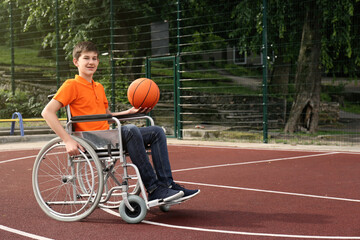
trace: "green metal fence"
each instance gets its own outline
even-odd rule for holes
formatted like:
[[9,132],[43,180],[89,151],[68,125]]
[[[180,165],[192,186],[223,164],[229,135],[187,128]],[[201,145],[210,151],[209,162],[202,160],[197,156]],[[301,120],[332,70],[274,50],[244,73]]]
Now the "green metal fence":
[[[140,77],[150,77],[160,86],[161,94],[159,103],[151,113],[157,124],[163,126],[170,137],[265,142],[350,145],[359,144],[360,90],[357,80],[360,62],[359,30],[360,14],[360,2],[355,0],[335,1],[314,0],[302,1],[269,0],[221,1],[200,0],[156,1],[138,1],[113,0],[75,1],[55,0],[23,1],[7,0],[0,3],[0,74],[1,88],[15,93],[15,89],[27,91],[28,100],[42,104],[33,108],[28,116],[38,117],[40,109],[47,103],[46,95],[54,91],[68,78],[77,74],[71,58],[72,47],[79,41],[90,40],[97,44],[101,53],[99,70],[94,78],[105,86],[112,112],[129,108],[125,91],[130,82]],[[0,99],[0,115],[17,109],[5,110],[10,107],[17,107]]]
[[[152,79],[151,70],[165,70],[171,74],[162,77],[167,83],[161,85],[162,90],[162,98],[161,102],[157,105],[157,110],[150,113],[153,118],[157,118],[158,121],[163,123],[162,125],[167,129],[167,133],[170,137],[181,138],[182,134],[181,129],[180,113],[181,115],[180,102],[180,91],[178,75],[179,71],[178,66],[178,56],[165,56],[161,57],[156,57],[146,58],[145,67],[145,77]],[[160,69],[156,69],[152,68],[152,63],[157,62],[162,63],[162,67]]]

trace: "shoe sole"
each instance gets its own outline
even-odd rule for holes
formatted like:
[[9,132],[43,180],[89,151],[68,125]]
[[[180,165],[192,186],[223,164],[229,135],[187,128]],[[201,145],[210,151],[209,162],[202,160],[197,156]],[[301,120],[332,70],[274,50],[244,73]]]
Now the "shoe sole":
[[197,192],[191,195],[177,199],[172,202],[182,202],[190,199],[194,197],[200,193],[200,190],[197,191]]
[[179,191],[178,193],[163,199],[164,202],[172,201],[176,200],[180,198],[184,195],[184,192],[183,191]]

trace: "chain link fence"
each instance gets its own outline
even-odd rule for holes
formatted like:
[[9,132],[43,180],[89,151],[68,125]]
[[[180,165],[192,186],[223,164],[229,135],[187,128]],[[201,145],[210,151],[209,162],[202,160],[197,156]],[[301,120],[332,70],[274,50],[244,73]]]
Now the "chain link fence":
[[[8,0],[0,3],[0,69],[1,93],[0,112],[2,118],[7,118],[15,111],[24,112],[26,117],[38,117],[47,100],[47,95],[54,92],[66,79],[74,77],[76,70],[72,63],[71,49],[78,41],[89,40],[95,42],[100,50],[100,65],[94,79],[101,82],[105,87],[112,111],[120,111],[129,107],[126,95],[127,86],[136,78],[149,77],[159,85],[161,92],[160,102],[151,113],[157,124],[163,126],[169,136],[181,138],[287,143],[353,145],[359,144],[360,106],[360,87],[357,80],[359,73],[360,57],[359,37],[360,5],[358,1],[333,1],[332,6],[325,6],[327,1],[251,1],[192,1],[188,0],[170,1],[67,1],[63,0],[17,1]],[[10,104],[9,99],[15,99],[22,104]],[[288,124],[294,117],[295,125]],[[299,107],[297,119],[295,108]]]

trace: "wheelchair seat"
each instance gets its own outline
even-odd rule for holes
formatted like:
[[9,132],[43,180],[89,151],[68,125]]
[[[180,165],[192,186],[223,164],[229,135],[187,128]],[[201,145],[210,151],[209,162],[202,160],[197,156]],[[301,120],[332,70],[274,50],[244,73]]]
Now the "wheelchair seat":
[[114,149],[119,147],[119,134],[117,129],[109,129],[111,130],[90,131],[73,132],[72,134],[77,137],[79,137],[87,141],[94,149],[95,150],[108,150],[109,148]]

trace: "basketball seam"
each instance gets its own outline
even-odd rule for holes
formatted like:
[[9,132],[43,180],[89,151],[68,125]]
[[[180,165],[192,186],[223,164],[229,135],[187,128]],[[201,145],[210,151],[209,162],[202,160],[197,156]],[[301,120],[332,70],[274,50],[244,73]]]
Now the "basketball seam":
[[[136,87],[133,93],[132,100],[132,101],[135,106],[135,94],[138,88],[146,79],[143,79]],[[140,104],[139,108],[141,106]]]
[[139,107],[143,106],[142,105],[145,101],[146,100],[149,93],[151,89],[152,83],[150,80],[150,85],[148,89],[148,91],[146,95],[143,100],[143,101],[140,105]]

